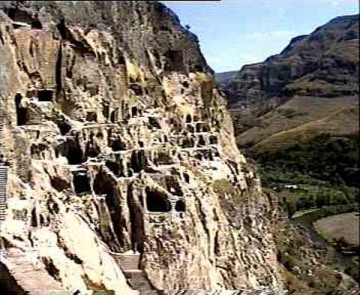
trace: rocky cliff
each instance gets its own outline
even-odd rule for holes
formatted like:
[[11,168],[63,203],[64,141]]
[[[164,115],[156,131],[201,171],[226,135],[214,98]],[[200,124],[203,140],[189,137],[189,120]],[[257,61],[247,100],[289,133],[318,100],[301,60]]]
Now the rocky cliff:
[[271,182],[280,180],[279,174],[288,174],[287,180],[284,176],[282,182],[294,182],[297,177],[299,182],[309,182],[314,178],[332,185],[358,186],[358,137],[359,127],[357,123],[359,119],[358,97],[359,93],[359,15],[337,17],[308,35],[293,38],[290,43],[280,54],[269,57],[264,62],[245,66],[237,73],[231,72],[219,76],[223,78],[219,80],[220,88],[226,93],[235,124],[238,146],[245,148],[245,152],[264,166]]
[[317,28],[314,32],[308,35],[299,36],[292,39],[287,47],[279,54],[271,56],[261,63],[246,65],[238,72],[221,73],[217,75],[222,90],[226,93],[231,109],[240,108],[263,107],[280,103],[296,95],[304,96],[333,97],[357,95],[359,91],[358,85],[359,65],[358,49],[359,37],[359,15],[350,15],[335,18],[326,24]]
[[183,28],[176,16],[162,4],[154,2],[64,2],[21,1],[0,3],[0,40],[1,150],[4,156],[0,178],[8,187],[1,186],[1,205],[7,209],[1,224],[2,258],[2,285],[18,294],[27,291],[33,294],[48,294],[49,290],[65,290],[72,294],[87,294],[88,290],[114,290],[115,294],[132,294],[152,290],[277,289],[276,294],[281,294],[282,284],[278,270],[270,220],[276,212],[263,194],[258,180],[236,148],[232,125],[224,100],[215,86],[211,70],[201,54],[196,36]]

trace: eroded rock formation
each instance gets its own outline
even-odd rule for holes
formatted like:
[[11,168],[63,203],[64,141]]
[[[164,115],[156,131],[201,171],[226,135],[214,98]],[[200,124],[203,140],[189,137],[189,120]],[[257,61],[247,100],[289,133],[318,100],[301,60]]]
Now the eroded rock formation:
[[[36,294],[52,289],[86,294],[87,290],[113,290],[118,294],[133,294],[145,290],[276,288],[279,295],[282,286],[278,271],[269,215],[274,213],[267,199],[262,195],[259,182],[236,147],[231,122],[223,99],[214,85],[212,72],[200,53],[196,37],[180,26],[178,18],[162,4],[142,2],[50,2],[17,3],[4,3],[0,12],[0,75],[2,139],[2,149],[9,168],[6,203],[7,209],[1,232],[4,256],[2,262],[22,288]],[[230,184],[231,190],[222,192],[221,183]],[[19,264],[28,271],[25,277]]]

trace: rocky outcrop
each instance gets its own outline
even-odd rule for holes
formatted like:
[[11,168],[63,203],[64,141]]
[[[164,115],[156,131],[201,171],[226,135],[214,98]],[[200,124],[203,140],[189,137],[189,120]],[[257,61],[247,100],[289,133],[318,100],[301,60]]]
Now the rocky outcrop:
[[[3,3],[0,13],[0,80],[1,108],[3,112],[2,149],[9,166],[7,213],[1,235],[4,245],[2,262],[21,286],[36,294],[31,282],[43,277],[52,289],[61,289],[86,294],[87,290],[114,290],[116,294],[134,294],[145,289],[160,290],[201,289],[205,290],[249,288],[256,289],[266,288],[282,290],[269,218],[274,209],[263,195],[257,179],[236,147],[231,121],[223,98],[215,86],[211,70],[200,53],[196,37],[180,26],[178,18],[162,4],[150,2],[23,2]],[[26,264],[27,280],[17,267],[19,259],[34,261]],[[129,255],[135,255],[140,263],[128,265]],[[231,191],[222,191],[221,182],[230,185]]]
[[276,105],[294,96],[336,97],[358,95],[359,91],[358,85],[359,65],[358,49],[359,37],[359,15],[337,17],[308,35],[299,36],[292,39],[289,45],[279,54],[269,57],[263,62],[244,66],[238,73],[231,72],[218,74],[221,88],[227,95],[231,109],[258,108]]

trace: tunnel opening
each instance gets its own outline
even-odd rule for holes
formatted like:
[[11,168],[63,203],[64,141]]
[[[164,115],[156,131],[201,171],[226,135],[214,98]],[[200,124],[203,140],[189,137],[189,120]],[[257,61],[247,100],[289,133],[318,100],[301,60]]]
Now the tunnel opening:
[[31,24],[32,19],[30,15],[26,12],[15,8],[10,8],[7,10],[8,9],[4,9],[4,10],[7,14],[9,18],[16,22],[20,22],[28,24]]
[[92,122],[96,122],[97,120],[97,114],[94,112],[87,112],[86,117],[86,121]]
[[209,124],[204,124],[203,127],[203,132],[210,132],[211,130]]
[[61,135],[64,135],[68,133],[71,129],[71,125],[69,124],[64,120],[59,120],[58,122],[57,120],[57,125],[60,131]]
[[188,138],[188,137],[184,139],[182,144],[182,148],[190,148],[194,147],[194,143],[195,144],[193,139],[192,138]]
[[155,160],[157,165],[168,165],[173,164],[173,160],[172,159],[167,153],[163,152],[159,152],[159,153],[156,159]]
[[189,83],[186,81],[185,81],[182,83],[183,87],[188,88],[189,88]]
[[146,168],[147,164],[147,159],[145,155],[145,152],[141,150],[142,151],[134,151],[131,156],[131,168],[133,171],[133,172],[137,173]]
[[124,142],[119,138],[117,139],[116,139],[112,142],[111,147],[113,151],[121,151],[126,150],[126,146]]
[[218,144],[218,140],[217,137],[212,135],[211,137],[210,135],[210,144],[214,145]]
[[73,182],[75,193],[78,195],[89,194],[91,193],[90,180],[86,172],[74,172],[73,175]]
[[106,120],[109,118],[110,111],[109,109],[109,105],[103,105],[102,113]]
[[16,94],[15,99],[16,110],[17,120],[17,125],[19,126],[26,125],[29,120],[29,116],[28,111],[27,109],[21,106],[21,103],[22,97],[20,94]]
[[135,106],[131,108],[131,111],[132,117],[136,117],[138,114],[138,108]]
[[[103,173],[105,172],[101,172],[96,175],[96,176],[94,180],[93,189],[96,195],[106,195],[107,204],[117,195],[115,190],[116,186],[117,185],[113,185],[112,181]],[[112,203],[109,205],[113,205]]]
[[155,117],[149,117],[149,124],[150,126],[155,128],[157,129],[161,129],[161,127],[159,123],[157,118]]
[[118,163],[111,161],[106,161],[105,163],[106,167],[108,167],[117,177],[120,176],[121,167],[120,166]]
[[189,113],[186,117],[186,123],[191,123],[192,122],[192,118],[190,114]]
[[129,88],[133,90],[135,94],[135,95],[140,96],[144,94],[144,92],[142,88],[139,84],[135,83],[133,83],[129,85]]
[[85,153],[85,157],[86,159],[90,157],[91,158],[95,158],[99,156],[100,152],[101,152],[99,146],[92,142],[88,142],[86,145]]
[[77,142],[69,139],[67,141],[67,147],[66,158],[67,158],[70,165],[74,165],[81,164],[83,161],[83,153]]
[[187,173],[183,173],[183,176],[186,183],[190,183],[190,178],[188,174]]
[[157,191],[153,190],[150,190],[147,186],[146,191],[146,200],[147,210],[150,212],[170,212],[171,210],[171,203],[170,203],[165,195]]
[[113,111],[112,111],[110,115],[110,119],[111,123],[115,123],[116,122],[118,117],[118,113],[117,109]]
[[68,182],[58,177],[52,177],[50,178],[52,187],[53,187],[58,191],[60,192],[65,190],[69,188],[69,186]]
[[175,210],[178,212],[185,212],[186,208],[185,202],[182,200],[178,200],[175,205]]
[[205,146],[206,144],[206,142],[203,136],[201,134],[199,137],[199,146]]
[[52,102],[53,100],[53,95],[54,91],[52,90],[38,90],[37,92],[38,100],[43,102],[47,101],[48,102]]
[[32,19],[31,22],[31,28],[34,29],[43,29],[42,23],[41,22],[37,13],[36,13]]
[[193,126],[189,124],[188,126],[187,124],[187,131],[191,133],[194,133],[195,131],[195,130],[194,126]]
[[123,55],[119,52],[118,53],[118,65],[124,66],[125,64],[126,66],[126,61]]

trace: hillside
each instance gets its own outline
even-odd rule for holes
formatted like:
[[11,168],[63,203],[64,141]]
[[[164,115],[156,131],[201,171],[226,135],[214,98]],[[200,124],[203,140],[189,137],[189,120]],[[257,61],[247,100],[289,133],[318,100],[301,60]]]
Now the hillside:
[[283,284],[276,259],[276,248],[272,233],[271,216],[276,210],[262,193],[258,180],[236,146],[231,119],[226,109],[225,100],[215,85],[212,73],[200,51],[197,37],[181,26],[178,17],[162,3],[150,1],[51,1],[10,1],[0,3],[0,225],[1,232],[0,293],[43,295],[58,291],[67,294],[93,294],[106,290],[121,294],[192,294],[191,290],[199,290],[199,294],[211,294],[220,289],[226,294],[236,294],[245,289],[250,294],[283,294]]
[[[228,74],[221,73],[218,82],[222,91],[226,94],[230,111],[234,119],[238,146],[245,149],[245,153],[261,164],[265,174],[264,181],[268,180],[267,176],[272,174],[271,181],[303,182],[305,178],[313,178],[333,184],[357,185],[353,178],[359,173],[356,165],[358,158],[358,149],[357,136],[359,128],[358,124],[359,64],[359,15],[338,17],[318,28],[310,34],[293,38],[288,46],[279,54],[270,57],[263,62],[244,66],[236,75],[232,72]],[[329,163],[324,157],[336,151],[344,159],[329,157],[336,162]],[[299,156],[305,166],[292,164],[294,153]],[[328,148],[320,153],[312,148],[324,145]],[[318,161],[316,171],[326,171],[322,173],[314,172],[314,168],[310,161]],[[284,178],[279,175],[280,172],[289,176]],[[295,174],[304,176],[296,179]],[[343,161],[351,166],[346,167]],[[331,172],[327,171],[332,165]],[[343,142],[348,142],[344,147]],[[319,158],[314,158],[315,153]]]

